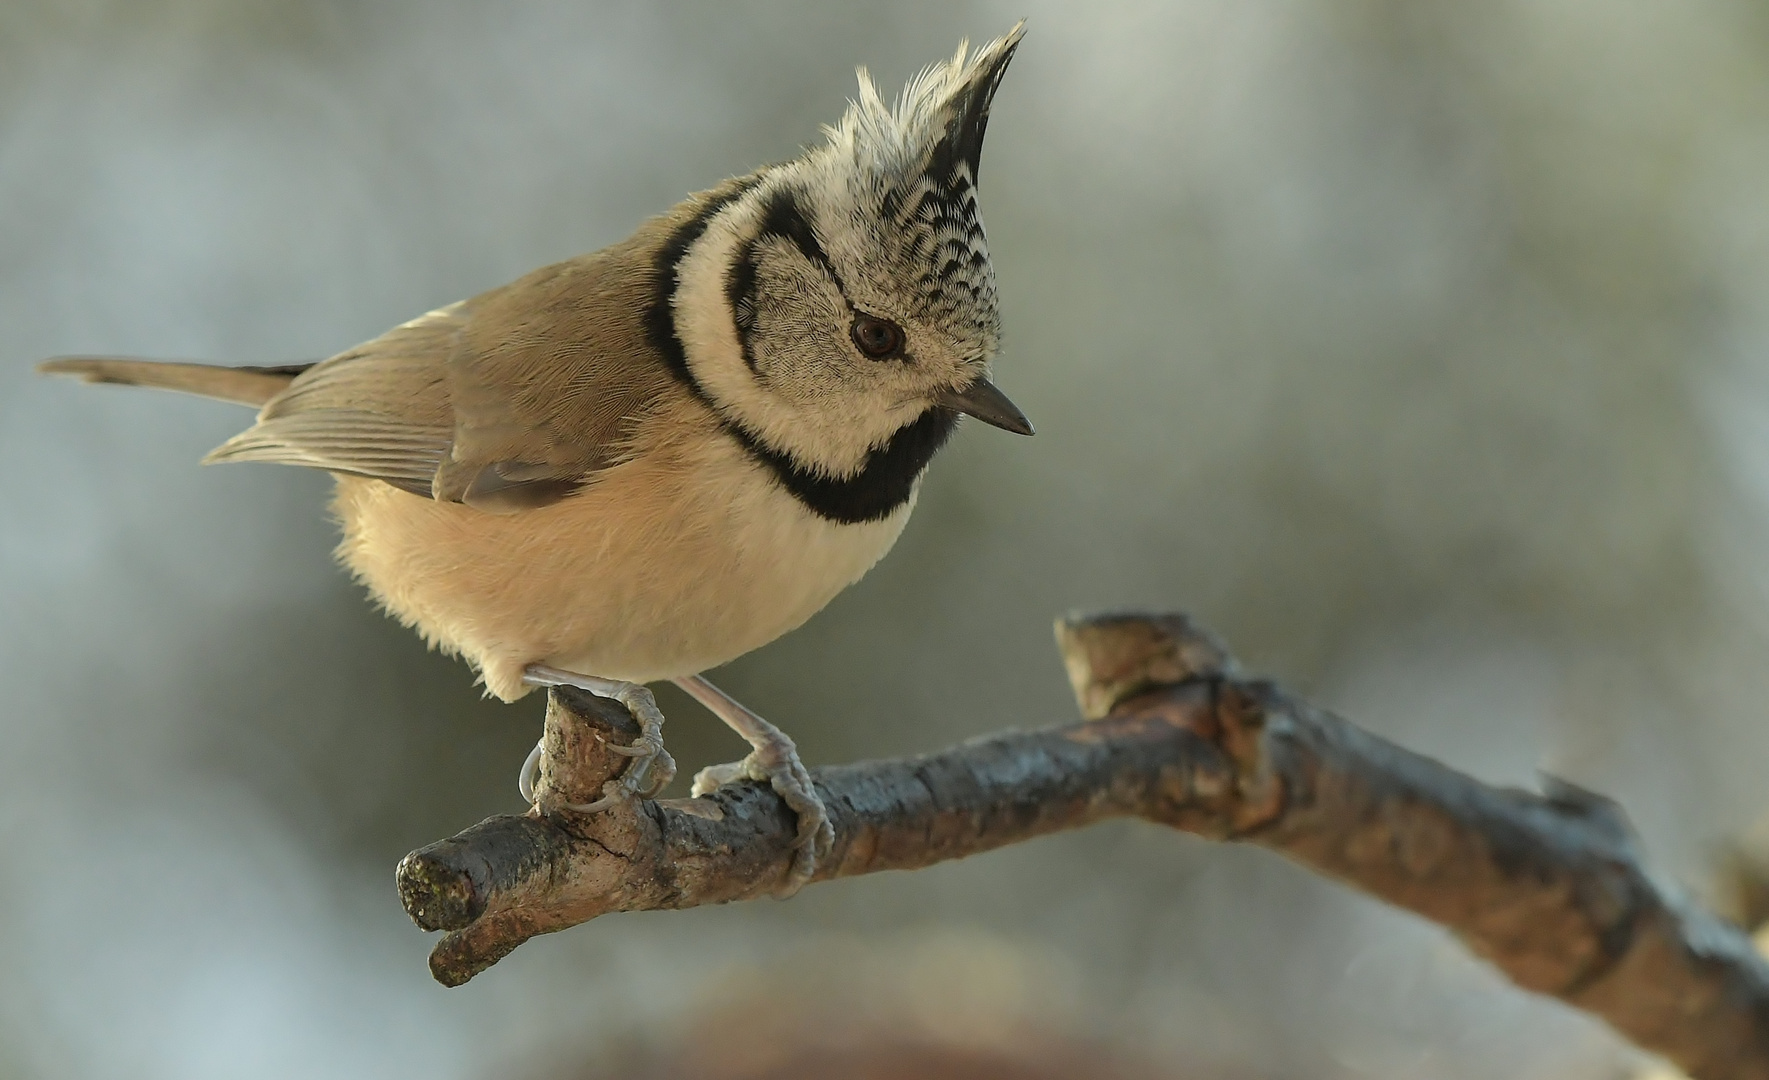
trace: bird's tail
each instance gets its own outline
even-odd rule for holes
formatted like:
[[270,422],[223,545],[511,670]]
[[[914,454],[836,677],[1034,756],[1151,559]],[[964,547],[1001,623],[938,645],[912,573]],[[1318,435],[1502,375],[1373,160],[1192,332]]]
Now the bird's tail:
[[87,382],[144,386],[179,391],[257,407],[285,389],[295,377],[313,365],[305,364],[266,367],[256,366],[229,367],[183,362],[158,361],[123,357],[69,356],[53,358],[40,364],[37,370],[44,373],[75,376]]

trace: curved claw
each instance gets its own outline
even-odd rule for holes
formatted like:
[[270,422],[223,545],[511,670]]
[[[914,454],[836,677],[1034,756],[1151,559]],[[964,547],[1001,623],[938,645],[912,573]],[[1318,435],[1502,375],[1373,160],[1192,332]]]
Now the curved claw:
[[[623,789],[614,791],[591,803],[584,804],[568,803],[560,804],[563,809],[586,815],[591,815],[611,809],[625,802],[633,794]],[[619,781],[611,781],[604,787],[619,787]]]
[[[669,781],[676,780],[676,758],[671,758],[668,751],[659,746],[651,757],[633,757],[633,764],[626,767],[626,772],[621,772],[621,784],[641,799],[648,799],[669,786]],[[652,782],[640,787],[642,778],[650,777]]]
[[519,771],[518,784],[520,794],[526,803],[531,806],[535,804],[535,781],[538,777],[540,761],[543,753],[544,740],[537,742],[524,761]]

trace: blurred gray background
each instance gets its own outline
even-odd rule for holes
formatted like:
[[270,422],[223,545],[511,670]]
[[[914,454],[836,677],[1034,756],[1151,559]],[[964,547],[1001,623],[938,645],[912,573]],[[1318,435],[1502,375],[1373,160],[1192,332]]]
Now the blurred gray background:
[[[0,970],[0,1078],[590,1077],[709,1038],[696,1016],[797,1001],[958,1042],[1060,1035],[1194,1076],[1527,1078],[1621,1076],[1635,1059],[1598,1025],[1509,988],[1439,932],[1260,854],[1122,824],[929,870],[815,887],[790,902],[610,918],[529,944],[463,990],[436,987],[391,883],[400,854],[518,803],[513,773],[538,731],[541,702],[484,703],[469,675],[375,612],[331,563],[324,475],[194,462],[249,419],[235,406],[37,379],[29,365],[56,352],[116,352],[261,364],[318,358],[543,263],[608,244],[690,191],[793,153],[838,116],[863,62],[890,93],[919,67],[1030,15],[1028,38],[996,102],[980,195],[1005,305],[999,380],[1040,426],[1033,441],[969,426],[940,459],[898,551],[803,630],[731,666],[720,681],[796,735],[811,763],[929,750],[993,729],[1071,719],[1049,619],[1070,607],[1184,606],[1226,636],[1245,661],[1384,733],[1489,780],[1533,785],[1545,769],[1622,799],[1666,877],[1701,886],[1719,850],[1769,808],[1769,21],[1747,0],[1459,0],[651,4],[574,0],[6,0],[0,8]],[[709,717],[671,693],[669,738],[685,772],[743,749]]]

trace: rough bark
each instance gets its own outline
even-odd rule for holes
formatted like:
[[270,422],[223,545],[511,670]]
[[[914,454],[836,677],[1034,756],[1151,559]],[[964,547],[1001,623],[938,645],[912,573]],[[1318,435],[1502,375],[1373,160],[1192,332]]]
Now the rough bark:
[[[932,755],[811,770],[835,826],[835,844],[815,880],[928,865],[1116,817],[1137,817],[1217,839],[1255,843],[1444,926],[1519,985],[1594,1013],[1643,1048],[1665,1055],[1698,1080],[1769,1080],[1769,968],[1740,931],[1661,888],[1646,873],[1620,809],[1600,796],[1554,781],[1544,794],[1492,787],[1367,733],[1262,681],[1243,679],[1222,645],[1182,616],[1115,615],[1058,623],[1059,642],[1085,721],[1071,726],[984,738]],[[699,799],[642,801],[586,818],[561,806],[591,800],[627,762],[605,746],[632,741],[638,728],[618,704],[557,688],[549,699],[538,807],[526,816],[498,816],[405,857],[397,875],[406,910],[422,928],[447,931],[431,955],[431,972],[446,985],[462,984],[529,938],[614,911],[681,908],[764,896],[780,887],[790,863],[794,821],[770,788],[743,782]]]

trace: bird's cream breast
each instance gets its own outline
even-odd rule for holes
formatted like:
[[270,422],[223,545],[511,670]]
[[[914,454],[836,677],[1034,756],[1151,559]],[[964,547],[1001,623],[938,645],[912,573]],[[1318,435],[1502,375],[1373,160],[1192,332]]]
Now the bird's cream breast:
[[508,701],[526,692],[520,676],[527,664],[540,663],[602,677],[645,682],[707,670],[761,646],[803,623],[879,560],[893,545],[909,516],[914,499],[876,523],[838,524],[812,514],[726,436],[701,433],[650,450],[603,472],[579,494],[546,507],[501,516],[416,496],[375,481],[340,476],[335,508],[344,531],[339,557],[392,613],[421,632],[430,643],[465,656],[480,669],[489,692]]

